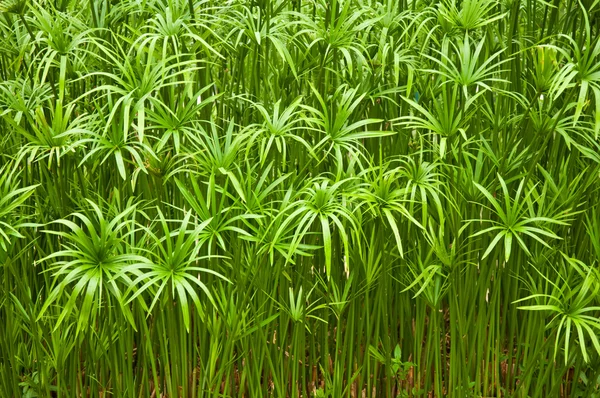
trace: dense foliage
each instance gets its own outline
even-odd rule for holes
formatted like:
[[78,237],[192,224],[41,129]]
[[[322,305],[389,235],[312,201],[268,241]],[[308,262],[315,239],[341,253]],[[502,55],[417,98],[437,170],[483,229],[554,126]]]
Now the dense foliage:
[[0,396],[5,397],[571,397],[600,397],[600,0],[81,0],[2,0],[0,8]]

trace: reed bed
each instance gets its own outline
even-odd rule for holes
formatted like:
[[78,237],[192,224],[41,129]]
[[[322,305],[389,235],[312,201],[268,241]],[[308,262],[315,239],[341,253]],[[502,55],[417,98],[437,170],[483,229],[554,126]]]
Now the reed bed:
[[333,397],[600,397],[600,0],[2,0],[0,8],[0,397],[41,397]]

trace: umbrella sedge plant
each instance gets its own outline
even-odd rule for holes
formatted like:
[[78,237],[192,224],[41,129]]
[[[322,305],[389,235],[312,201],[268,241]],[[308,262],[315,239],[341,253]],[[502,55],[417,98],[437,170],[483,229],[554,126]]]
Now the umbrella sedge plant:
[[600,0],[146,0],[0,0],[0,397],[344,397],[554,397],[589,398],[600,396]]

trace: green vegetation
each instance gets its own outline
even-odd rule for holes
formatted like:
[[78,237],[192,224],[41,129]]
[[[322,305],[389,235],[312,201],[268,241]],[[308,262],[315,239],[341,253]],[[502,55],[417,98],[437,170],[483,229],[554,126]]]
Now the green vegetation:
[[0,397],[333,397],[600,397],[600,0],[1,0],[0,11]]

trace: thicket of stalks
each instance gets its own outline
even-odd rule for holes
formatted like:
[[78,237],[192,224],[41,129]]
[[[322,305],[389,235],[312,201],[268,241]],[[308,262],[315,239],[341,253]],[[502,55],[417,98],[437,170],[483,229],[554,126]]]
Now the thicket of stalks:
[[226,0],[54,0],[2,0],[0,12],[0,397],[599,397],[600,375],[600,0]]

